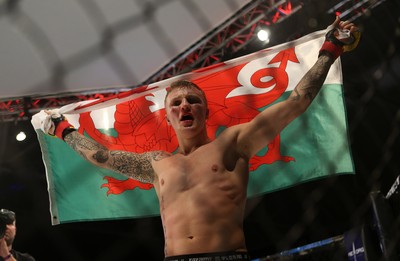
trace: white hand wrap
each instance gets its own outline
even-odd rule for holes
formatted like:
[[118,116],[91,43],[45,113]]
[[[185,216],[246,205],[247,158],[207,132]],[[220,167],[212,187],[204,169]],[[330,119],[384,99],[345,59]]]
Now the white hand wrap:
[[33,114],[32,120],[32,124],[35,126],[39,126],[42,131],[47,134],[54,136],[56,127],[54,122],[53,119],[61,118],[63,116],[59,113],[59,109],[55,109],[51,110],[42,110],[34,115]]

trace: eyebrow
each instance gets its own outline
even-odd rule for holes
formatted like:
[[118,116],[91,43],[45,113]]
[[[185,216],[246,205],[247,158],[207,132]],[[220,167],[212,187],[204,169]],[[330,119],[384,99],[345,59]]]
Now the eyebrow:
[[205,102],[203,97],[200,95],[191,94],[184,96],[180,95],[176,97],[172,97],[170,101],[170,103],[172,103],[178,100],[181,100],[182,98],[191,99],[197,100],[204,103]]

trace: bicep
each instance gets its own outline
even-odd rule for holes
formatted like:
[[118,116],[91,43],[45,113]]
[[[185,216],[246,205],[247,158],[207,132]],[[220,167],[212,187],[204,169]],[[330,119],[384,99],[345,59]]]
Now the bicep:
[[301,114],[305,112],[320,90],[332,63],[331,57],[329,56],[321,55],[311,69],[305,74],[287,99],[281,102],[274,104],[263,111],[247,124],[242,125],[238,141],[243,146],[248,146],[248,151],[250,157],[254,155],[262,148],[269,144],[288,124]]
[[248,123],[242,124],[239,126],[238,141],[237,143],[241,150],[245,152],[248,157],[252,157],[260,150],[266,146],[294,119],[301,113],[301,108],[297,108],[295,103],[294,103],[289,100],[286,100],[273,105],[264,110]]
[[116,151],[108,151],[108,159],[106,163],[107,168],[131,178],[147,183],[154,183],[154,173],[152,161],[158,152],[135,153],[124,151],[114,150]]

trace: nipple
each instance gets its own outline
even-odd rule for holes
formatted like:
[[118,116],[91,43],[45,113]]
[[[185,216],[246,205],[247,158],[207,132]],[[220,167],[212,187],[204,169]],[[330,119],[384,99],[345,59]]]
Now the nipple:
[[215,164],[211,166],[213,167],[211,168],[213,172],[214,170],[214,172],[218,171],[218,165]]

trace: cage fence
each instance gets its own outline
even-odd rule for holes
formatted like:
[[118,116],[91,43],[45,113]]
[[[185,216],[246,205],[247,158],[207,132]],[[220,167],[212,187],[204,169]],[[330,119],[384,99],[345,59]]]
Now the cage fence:
[[[2,0],[0,4],[0,27],[18,36],[14,39],[22,40],[37,64],[30,64],[31,68],[40,67],[45,77],[24,84],[29,94],[5,95],[0,98],[0,124],[13,127],[19,122],[28,122],[33,114],[42,109],[55,108],[75,102],[110,97],[150,83],[158,81],[257,51],[256,28],[262,24],[280,32],[269,46],[295,39],[328,25],[336,14],[359,25],[363,32],[363,37],[354,55],[350,54],[342,58],[345,98],[348,120],[348,131],[356,173],[355,177],[329,177],[324,180],[301,185],[299,189],[294,188],[249,200],[249,213],[246,219],[249,252],[255,260],[398,260],[400,245],[399,157],[400,153],[400,64],[400,4],[398,0],[375,1],[346,0],[342,1],[234,1],[226,0],[219,3],[232,14],[219,24],[212,20],[201,2],[192,0],[124,1],[114,3],[98,0],[70,1],[61,5],[59,1],[32,1]],[[144,45],[155,49],[165,63],[152,66],[149,73],[143,75],[143,69],[126,54],[137,47],[122,41],[140,31],[146,31]],[[176,16],[189,17],[202,37],[183,46],[161,19],[169,9],[176,9]],[[136,238],[120,235],[119,240],[98,251],[95,260],[125,260],[136,253],[128,248]],[[117,84],[69,90],[77,74],[88,73],[88,78],[103,74],[105,69]],[[58,253],[65,253],[65,259],[89,260],[87,255],[65,235],[62,246],[54,247]],[[149,252],[149,260],[157,260],[162,254],[162,239],[147,237],[139,246]],[[133,226],[124,232],[133,234],[142,229],[159,233],[160,225],[153,227],[145,221],[134,221],[140,223],[122,223]],[[96,224],[89,224],[82,228],[68,227],[69,233],[95,234]],[[29,242],[21,241],[19,246],[28,248],[40,259],[47,259],[46,252],[27,247]],[[52,24],[58,16],[74,26]],[[100,61],[102,70],[93,72],[87,68]],[[151,246],[144,246],[145,242],[155,242],[157,251],[151,252]],[[80,27],[76,34],[61,32],[66,28],[73,30]],[[111,237],[113,228],[101,223]],[[59,241],[48,232],[45,236],[51,241]],[[24,80],[25,76],[13,71],[13,76]],[[151,61],[139,60],[144,68]],[[2,137],[5,145],[7,139],[3,130]],[[69,45],[77,45],[75,49],[65,48]],[[78,34],[91,34],[89,38],[82,36]],[[10,44],[3,37],[2,44]],[[334,155],[332,159],[338,159],[342,155]],[[43,86],[52,86],[48,91]],[[135,53],[146,52],[138,49]]]

